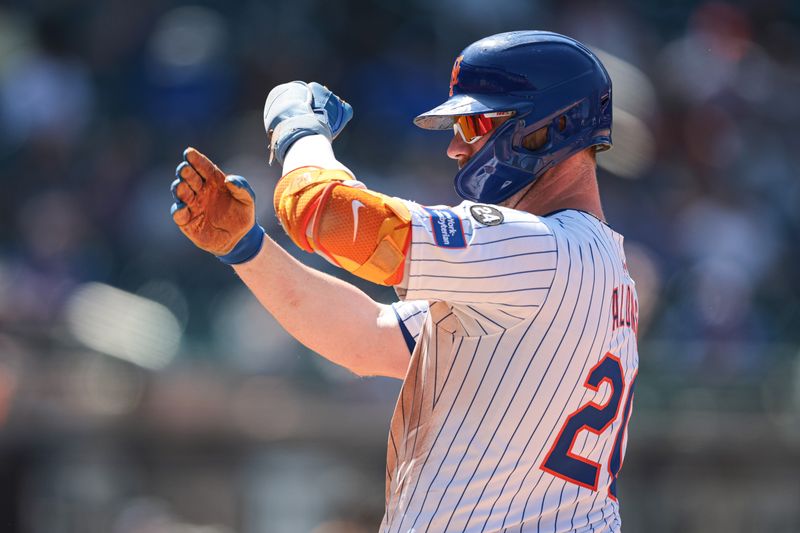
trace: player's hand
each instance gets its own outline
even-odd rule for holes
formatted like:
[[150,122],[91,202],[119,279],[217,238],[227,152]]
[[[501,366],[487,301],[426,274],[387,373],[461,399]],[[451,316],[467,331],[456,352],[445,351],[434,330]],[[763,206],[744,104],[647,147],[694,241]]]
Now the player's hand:
[[332,135],[332,139],[335,139],[353,117],[353,110],[351,105],[336,95],[325,86],[315,82],[310,82],[308,85],[312,93],[312,102],[311,107],[320,120],[329,126]]
[[171,187],[175,201],[171,210],[173,219],[183,233],[198,247],[211,253],[227,264],[237,264],[247,261],[257,254],[261,247],[265,230],[256,223],[255,210],[255,194],[246,180],[240,176],[227,176],[203,154],[193,148],[188,148],[183,152],[184,160],[176,169],[176,178]]
[[301,81],[294,81],[276,86],[267,97],[264,109],[264,122],[270,149],[270,162],[276,158],[281,165],[290,146],[297,140],[305,136],[319,134],[331,140],[337,136],[352,117],[353,113],[352,107],[325,87],[315,82],[308,84]]

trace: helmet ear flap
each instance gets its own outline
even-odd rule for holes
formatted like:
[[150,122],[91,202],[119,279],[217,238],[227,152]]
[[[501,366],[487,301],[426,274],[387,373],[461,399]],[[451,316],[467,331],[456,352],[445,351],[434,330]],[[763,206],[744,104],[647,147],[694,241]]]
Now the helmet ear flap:
[[529,151],[534,152],[548,149],[552,139],[558,134],[562,133],[566,130],[567,124],[567,118],[564,113],[553,120],[548,124],[526,135],[522,140],[522,147]]
[[522,140],[522,147],[531,152],[536,152],[546,147],[549,143],[551,137],[550,132],[551,125],[544,126],[526,135]]

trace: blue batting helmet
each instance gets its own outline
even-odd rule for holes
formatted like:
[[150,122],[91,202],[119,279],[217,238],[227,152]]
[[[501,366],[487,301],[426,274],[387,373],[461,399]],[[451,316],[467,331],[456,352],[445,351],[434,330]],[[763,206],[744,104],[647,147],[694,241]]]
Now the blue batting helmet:
[[[456,59],[450,80],[450,98],[439,106],[415,118],[414,123],[421,128],[439,130],[452,128],[456,116],[512,111],[515,115],[497,128],[485,145],[460,169],[455,178],[455,186],[459,195],[466,199],[484,203],[499,203],[534,181],[550,168],[581,150],[593,146],[599,151],[610,148],[612,115],[611,80],[599,59],[582,43],[560,34],[544,31],[516,31],[486,37],[468,46]],[[526,137],[544,126],[548,128],[547,143],[529,150],[524,146]]]

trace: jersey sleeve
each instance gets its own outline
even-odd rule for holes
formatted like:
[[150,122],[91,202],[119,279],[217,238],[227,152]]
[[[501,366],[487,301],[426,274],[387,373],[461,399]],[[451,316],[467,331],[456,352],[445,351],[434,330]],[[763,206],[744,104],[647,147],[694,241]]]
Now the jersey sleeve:
[[410,352],[413,352],[425,321],[429,310],[429,305],[427,301],[422,301],[406,300],[393,303],[392,308],[397,318],[399,326]]
[[444,301],[457,304],[489,304],[507,308],[533,312],[542,305],[554,280],[558,256],[557,241],[551,229],[538,217],[529,213],[496,206],[465,202],[456,207],[438,206],[427,207],[408,202],[411,218],[411,240],[403,279],[399,286],[400,292],[408,300]]
[[558,253],[556,237],[543,220],[529,213],[496,206],[464,202],[457,206],[424,206],[369,190],[335,159],[329,141],[322,136],[308,136],[297,141],[288,152],[283,176],[276,186],[274,197],[275,211],[282,226],[297,245],[306,251],[318,253],[334,264],[372,282],[394,286],[403,300],[443,301],[451,304],[482,305],[506,310],[515,317],[527,311],[534,312],[542,305],[554,280]]

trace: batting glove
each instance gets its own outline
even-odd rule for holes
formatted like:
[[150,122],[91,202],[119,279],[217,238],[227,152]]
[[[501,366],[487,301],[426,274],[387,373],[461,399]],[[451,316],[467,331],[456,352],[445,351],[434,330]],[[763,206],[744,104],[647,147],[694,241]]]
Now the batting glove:
[[291,145],[297,140],[305,136],[317,134],[322,135],[331,140],[335,139],[352,117],[353,113],[352,107],[325,87],[315,82],[309,84],[299,81],[295,81],[274,87],[266,99],[264,110],[264,122],[270,149],[270,163],[275,160],[282,164],[286,153]]
[[261,250],[265,230],[255,220],[255,193],[243,177],[231,175],[227,176],[203,154],[193,148],[187,148],[183,153],[184,161],[175,168],[177,178],[172,184],[171,190],[175,201],[171,209],[173,219],[180,229],[196,246],[213,254],[225,264],[239,264],[251,259]]
[[315,82],[310,82],[308,85],[312,92],[312,108],[320,121],[328,125],[331,131],[332,139],[335,139],[353,117],[353,110],[351,105],[337,96],[325,86]]

